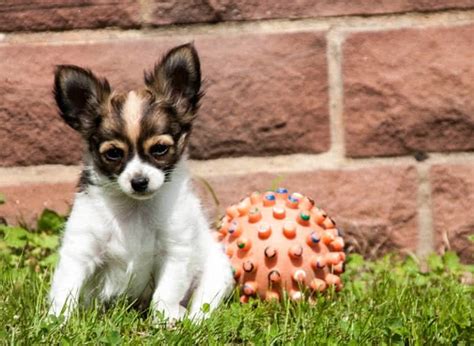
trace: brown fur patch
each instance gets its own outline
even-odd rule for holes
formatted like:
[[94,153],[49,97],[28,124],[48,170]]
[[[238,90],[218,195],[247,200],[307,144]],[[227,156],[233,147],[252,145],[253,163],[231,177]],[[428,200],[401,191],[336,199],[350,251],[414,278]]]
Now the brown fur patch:
[[174,141],[172,137],[167,134],[163,134],[165,135],[160,135],[151,137],[145,140],[143,146],[145,152],[148,153],[150,148],[154,145],[159,144],[167,145],[171,147],[172,146],[174,145]]
[[118,148],[123,150],[125,154],[126,157],[127,155],[128,149],[128,145],[125,143],[118,140],[113,140],[109,141],[106,141],[101,143],[99,148],[99,152],[102,154],[103,154],[108,150],[112,148]]

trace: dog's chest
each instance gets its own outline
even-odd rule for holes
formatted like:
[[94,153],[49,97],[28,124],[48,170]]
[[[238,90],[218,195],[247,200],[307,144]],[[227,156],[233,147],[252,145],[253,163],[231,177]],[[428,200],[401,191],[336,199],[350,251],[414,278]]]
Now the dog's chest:
[[154,226],[147,220],[143,218],[130,216],[129,218],[115,222],[114,228],[104,248],[103,261],[104,264],[100,274],[103,278],[103,286],[101,294],[102,298],[108,299],[121,294],[125,294],[130,297],[134,298],[138,298],[144,294],[148,286],[153,285],[156,268],[157,244],[156,236],[157,232]]

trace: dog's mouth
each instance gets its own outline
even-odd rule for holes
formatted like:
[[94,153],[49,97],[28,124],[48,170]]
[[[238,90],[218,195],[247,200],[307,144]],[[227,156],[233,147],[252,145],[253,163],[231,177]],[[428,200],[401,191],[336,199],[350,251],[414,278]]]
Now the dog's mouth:
[[126,192],[124,191],[126,195],[133,199],[138,200],[148,200],[152,198],[156,194],[156,190],[154,191],[150,191],[136,192],[134,191],[130,192]]

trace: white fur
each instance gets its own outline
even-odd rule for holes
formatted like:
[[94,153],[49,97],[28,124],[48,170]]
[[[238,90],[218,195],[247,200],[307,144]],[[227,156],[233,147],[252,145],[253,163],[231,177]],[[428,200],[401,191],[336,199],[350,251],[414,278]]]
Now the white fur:
[[[189,310],[190,318],[201,319],[204,315],[201,310],[203,303],[209,303],[212,311],[232,289],[233,281],[230,263],[219,244],[214,241],[198,200],[191,189],[189,178],[183,159],[175,168],[170,182],[164,182],[163,171],[161,177],[148,166],[137,159],[129,164],[117,183],[105,183],[104,178],[93,172],[92,177],[97,185],[92,185],[84,192],[78,193],[66,228],[60,252],[60,260],[54,276],[50,294],[52,314],[59,315],[63,309],[65,316],[69,315],[78,302],[81,292],[86,304],[93,296],[104,302],[123,294],[140,302],[146,302],[151,298],[152,309],[163,313],[166,318],[177,319],[183,317],[181,303],[190,292],[194,294]],[[142,201],[125,195],[127,182],[137,169],[142,173],[151,174],[150,183],[155,191],[150,198]]]
[[[124,171],[120,175],[117,181],[121,190],[131,197],[137,199],[147,199],[153,196],[165,181],[165,175],[162,171],[143,161],[136,155],[127,165]],[[131,184],[131,180],[138,175],[149,179],[148,187],[145,193],[136,194],[133,190]]]

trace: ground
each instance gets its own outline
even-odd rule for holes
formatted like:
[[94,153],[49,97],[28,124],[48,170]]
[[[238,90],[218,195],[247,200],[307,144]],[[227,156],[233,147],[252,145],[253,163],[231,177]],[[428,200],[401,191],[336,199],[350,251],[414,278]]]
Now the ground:
[[44,211],[34,229],[0,226],[0,322],[0,344],[150,344],[298,344],[454,344],[467,345],[474,344],[474,288],[472,284],[474,266],[460,264],[457,255],[449,252],[443,256],[432,255],[423,266],[413,255],[401,260],[392,254],[376,261],[366,261],[358,254],[348,256],[348,265],[343,277],[345,288],[340,292],[330,292],[316,298],[314,305],[307,302],[293,303],[287,300],[280,303],[268,303],[255,300],[243,305],[239,303],[238,292],[199,326],[185,320],[172,328],[130,308],[123,298],[107,309],[99,306],[76,312],[68,322],[47,315],[48,306],[47,297],[52,271],[57,259],[56,252],[64,218],[51,211]]

